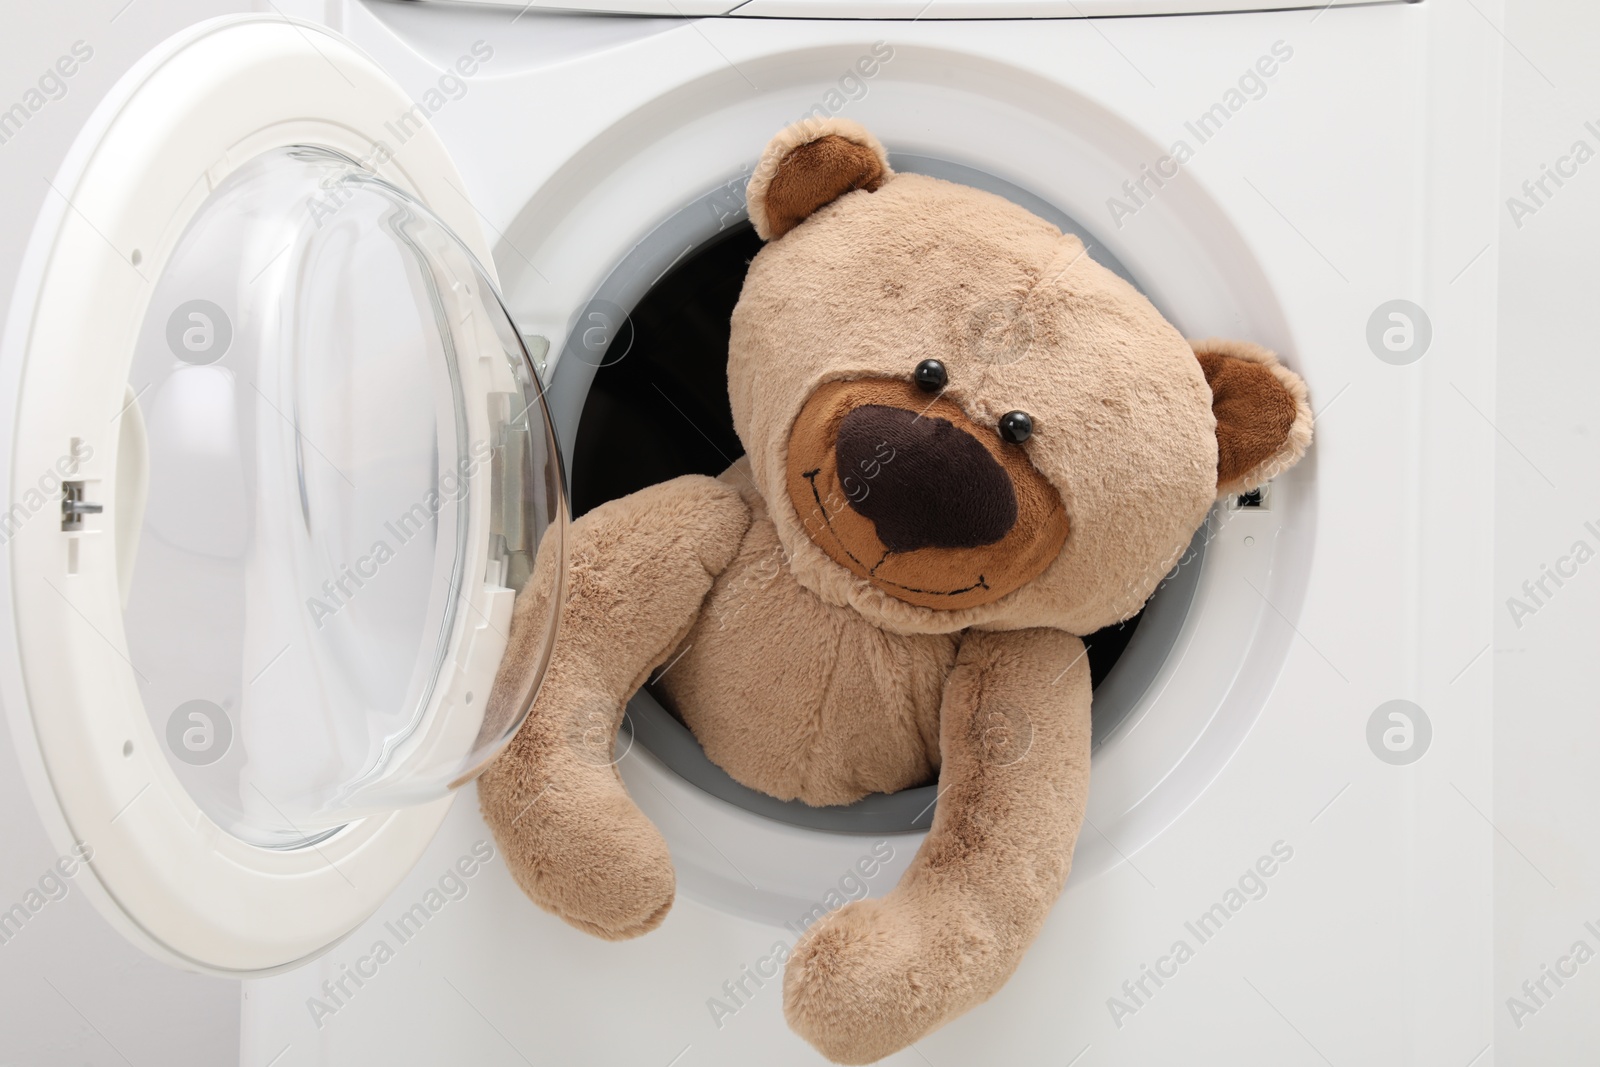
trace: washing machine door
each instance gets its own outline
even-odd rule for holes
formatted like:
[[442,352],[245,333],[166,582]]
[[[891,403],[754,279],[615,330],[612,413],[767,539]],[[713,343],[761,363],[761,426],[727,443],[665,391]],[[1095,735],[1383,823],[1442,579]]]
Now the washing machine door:
[[[69,868],[121,930],[161,956],[214,972],[248,975],[294,965],[335,943],[371,913],[422,853],[456,790],[486,764],[523,721],[554,638],[566,507],[558,454],[535,368],[497,297],[492,263],[454,167],[418,105],[354,47],[317,26],[251,17],[198,25],[144,59],[101,106],[69,157],[27,252],[0,356],[0,404],[5,424],[0,691],[34,794]],[[513,597],[528,585],[528,607],[518,621],[519,683],[493,686],[511,631]]]

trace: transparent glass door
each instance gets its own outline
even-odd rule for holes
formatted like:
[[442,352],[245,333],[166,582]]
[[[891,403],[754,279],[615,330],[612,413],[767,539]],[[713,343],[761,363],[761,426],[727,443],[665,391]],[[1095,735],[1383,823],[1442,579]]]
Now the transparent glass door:
[[118,553],[129,654],[148,713],[174,772],[202,809],[227,832],[257,845],[292,847],[315,842],[364,814],[435,799],[482,768],[525,717],[542,664],[529,664],[525,684],[492,691],[483,653],[509,640],[511,597],[539,573],[519,620],[519,648],[542,662],[554,638],[566,506],[557,450],[535,369],[481,266],[444,224],[412,197],[335,152],[298,146],[268,153],[241,167],[210,193],[156,283],[134,356],[120,433]]

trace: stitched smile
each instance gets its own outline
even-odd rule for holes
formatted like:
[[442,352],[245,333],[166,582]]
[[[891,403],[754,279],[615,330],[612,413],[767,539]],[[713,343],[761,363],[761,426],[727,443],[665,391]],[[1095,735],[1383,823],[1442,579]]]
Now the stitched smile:
[[820,471],[820,467],[801,474],[809,484],[825,525],[840,547],[850,559],[867,572],[870,581],[917,594],[935,596],[954,596],[989,587],[983,575],[979,575],[975,584],[955,590],[929,590],[909,586],[876,576],[876,571],[891,554],[887,549],[877,563],[868,568],[866,564],[854,554],[833,526],[829,512],[821,498],[815,480]]

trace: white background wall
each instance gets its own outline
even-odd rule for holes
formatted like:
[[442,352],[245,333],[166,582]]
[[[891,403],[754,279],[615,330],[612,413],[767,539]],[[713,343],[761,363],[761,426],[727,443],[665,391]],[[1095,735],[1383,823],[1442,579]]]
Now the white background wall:
[[[1536,1012],[1514,1021],[1508,997],[1532,1004],[1520,987],[1583,941],[1600,954],[1600,939],[1583,924],[1600,925],[1600,557],[1566,580],[1518,627],[1504,601],[1514,596],[1531,604],[1521,586],[1569,553],[1578,539],[1600,552],[1600,539],[1584,523],[1600,528],[1600,248],[1600,155],[1589,160],[1537,206],[1520,187],[1569,154],[1578,139],[1600,154],[1600,74],[1594,59],[1600,39],[1600,5],[1569,0],[1557,3],[1509,3],[1501,30],[1504,36],[1499,279],[1499,368],[1494,420],[1501,435],[1493,484],[1497,496],[1495,662],[1496,892],[1495,1063],[1503,1067],[1541,1067],[1594,1062],[1600,1035],[1600,956],[1557,985],[1548,978]],[[1504,202],[1513,195],[1538,209],[1518,226]]]

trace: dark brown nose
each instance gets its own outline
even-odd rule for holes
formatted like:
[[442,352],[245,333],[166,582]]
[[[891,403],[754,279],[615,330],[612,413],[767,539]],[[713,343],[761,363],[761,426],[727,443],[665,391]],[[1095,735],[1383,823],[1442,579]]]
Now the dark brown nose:
[[902,553],[928,547],[969,548],[991,544],[1003,539],[1017,522],[1018,504],[1010,476],[976,438],[946,420],[890,406],[866,405],[854,409],[842,420],[836,443],[837,475],[852,508],[874,523],[879,539],[890,552]]

